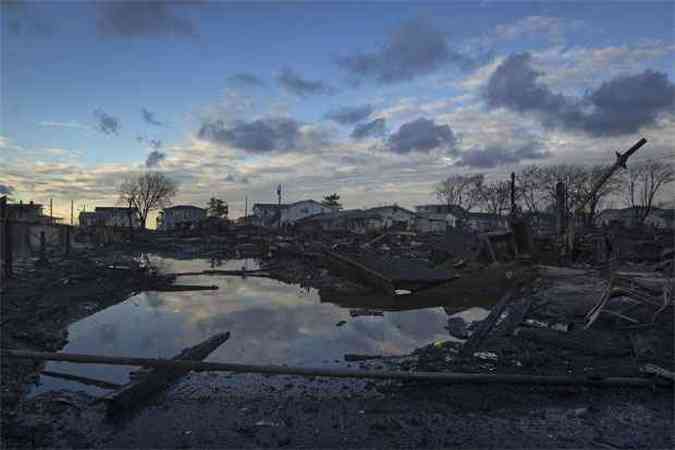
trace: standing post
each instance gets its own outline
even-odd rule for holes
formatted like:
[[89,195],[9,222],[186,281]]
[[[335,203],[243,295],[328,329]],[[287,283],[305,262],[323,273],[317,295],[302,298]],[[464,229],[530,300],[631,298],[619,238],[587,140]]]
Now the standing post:
[[50,211],[49,213],[50,217],[49,222],[50,224],[53,223],[53,200],[54,199],[50,198]]
[[281,196],[282,188],[280,184],[279,184],[277,189],[278,203],[278,228],[280,231],[281,227]]
[[512,171],[511,176],[510,194],[511,204],[511,217],[515,217],[516,212],[516,208],[515,181],[515,173],[513,172]]
[[71,199],[71,207],[70,222],[71,226],[74,225],[74,200]]

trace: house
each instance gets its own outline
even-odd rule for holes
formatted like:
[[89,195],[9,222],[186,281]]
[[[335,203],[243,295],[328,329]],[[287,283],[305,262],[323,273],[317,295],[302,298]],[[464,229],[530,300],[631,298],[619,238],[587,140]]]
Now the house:
[[140,228],[140,221],[138,217],[138,210],[135,208],[121,207],[96,207],[94,212],[82,212],[79,216],[79,222],[81,226],[98,226],[119,227],[128,228],[130,225],[134,228]]
[[[597,224],[606,226],[614,224],[619,224],[627,228],[635,227],[640,225],[640,209],[630,207],[621,209],[610,209],[604,210],[597,214],[596,219]],[[644,224],[660,229],[672,229],[675,225],[674,211],[669,209],[652,208],[644,221]]]
[[334,212],[334,208],[325,206],[320,203],[310,199],[311,200],[304,200],[289,204],[281,204],[283,205],[274,204],[256,203],[253,207],[253,215],[248,219],[254,219],[250,222],[263,226],[270,227],[274,227],[291,225],[304,218],[320,214],[330,213]]
[[366,210],[367,213],[379,216],[382,222],[384,229],[387,229],[403,231],[412,229],[414,226],[416,218],[416,213],[396,205],[387,206],[377,207]]
[[500,230],[505,230],[509,227],[507,218],[496,214],[477,212],[467,212],[463,220],[463,226],[468,229],[478,232],[486,232]]
[[6,204],[6,213],[8,218],[15,221],[30,222],[41,222],[43,216],[42,212],[43,210],[43,206],[39,204],[35,204],[32,200],[29,204],[24,204],[21,202],[17,204]]
[[425,205],[421,205],[415,206],[416,214],[435,221],[445,221],[448,227],[455,228],[459,227],[464,219],[467,213],[465,209],[457,205],[451,204],[429,204]]
[[417,214],[414,225],[414,231],[418,233],[445,233],[449,226],[448,222],[444,219],[436,219],[425,215]]
[[313,200],[304,200],[282,206],[281,213],[281,222],[282,226],[287,225],[291,225],[304,218],[318,214],[332,213],[336,211],[334,208],[325,206],[320,203]]
[[205,220],[207,216],[207,209],[191,205],[177,205],[171,207],[165,208],[160,212],[160,216],[158,218],[158,230],[163,231],[167,231],[190,226],[195,225]]
[[358,209],[335,212],[323,213],[301,219],[296,222],[296,228],[301,231],[307,232],[330,231],[348,231],[356,233],[363,234],[373,231],[380,231],[383,227],[383,221],[380,215]]

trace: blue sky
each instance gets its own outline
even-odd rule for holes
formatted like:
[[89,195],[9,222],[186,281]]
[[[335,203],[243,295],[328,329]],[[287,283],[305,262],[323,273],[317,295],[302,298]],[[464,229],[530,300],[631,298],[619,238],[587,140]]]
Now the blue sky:
[[[431,201],[432,184],[453,171],[479,170],[499,176],[522,164],[570,161],[594,163],[647,134],[658,157],[672,153],[673,105],[667,101],[654,105],[647,101],[652,85],[671,93],[675,47],[672,3],[464,2],[283,3],[174,2],[3,2],[2,9],[2,106],[0,150],[9,161],[0,171],[0,185],[11,187],[15,197],[43,201],[53,196],[65,203],[114,204],[116,181],[129,171],[143,169],[152,150],[161,155],[154,167],[183,181],[178,201],[198,203],[215,194],[228,199],[236,212],[244,194],[254,201],[268,201],[278,183],[286,184],[290,200],[340,191],[348,206],[359,207],[395,201],[405,205]],[[547,105],[512,93],[528,70],[536,72],[536,88],[566,96],[565,105],[575,105],[606,83],[612,88],[628,87],[634,95],[620,106],[642,111],[624,118],[639,128],[605,123],[612,114],[598,103],[577,111],[580,120],[572,120]],[[371,113],[352,123],[340,123],[327,117],[328,112],[367,106]],[[357,139],[350,137],[356,126],[377,125],[379,132]],[[510,92],[485,93],[498,72]],[[487,162],[476,154],[522,155]],[[143,119],[142,109],[149,111],[160,126]],[[238,73],[260,83],[233,81]],[[644,75],[648,70],[665,76],[665,80]],[[518,147],[538,148],[534,153],[519,152]],[[106,117],[114,129],[100,129]],[[529,59],[510,58],[527,52]]]

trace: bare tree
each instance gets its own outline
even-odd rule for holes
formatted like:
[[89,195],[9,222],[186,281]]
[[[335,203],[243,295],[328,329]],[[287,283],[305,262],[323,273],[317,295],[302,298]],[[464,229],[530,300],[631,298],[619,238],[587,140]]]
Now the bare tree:
[[481,206],[489,213],[501,216],[504,212],[508,210],[510,205],[510,181],[502,180],[504,181],[495,181],[487,184],[481,185],[479,189],[480,201]]
[[520,170],[516,175],[516,185],[517,197],[523,205],[525,210],[533,213],[537,213],[541,211],[545,208],[545,194],[540,182],[541,178],[541,167],[534,165],[529,165]]
[[593,191],[595,184],[609,171],[609,166],[598,165],[587,168],[583,168],[577,181],[576,191],[577,197],[575,200],[577,205],[581,205],[582,202],[586,202],[587,223],[592,224],[594,220],[599,204],[605,199],[621,190],[622,180],[620,176],[616,175],[609,178],[604,183],[598,190]]
[[457,205],[469,211],[480,199],[480,187],[483,185],[484,175],[479,174],[473,175],[454,175],[449,177],[437,184],[434,188],[434,192],[435,196],[448,205]]
[[176,183],[164,175],[158,172],[146,172],[136,176],[129,176],[124,179],[119,188],[120,202],[132,208],[136,208],[137,215],[142,228],[145,229],[147,217],[150,211],[156,210],[170,205],[172,198],[177,194],[177,187]]
[[636,214],[636,219],[641,223],[645,221],[652,209],[655,197],[663,187],[675,181],[675,169],[672,164],[665,163],[657,160],[652,160],[635,164],[628,169],[623,179],[623,185],[625,196],[626,205],[633,208]]

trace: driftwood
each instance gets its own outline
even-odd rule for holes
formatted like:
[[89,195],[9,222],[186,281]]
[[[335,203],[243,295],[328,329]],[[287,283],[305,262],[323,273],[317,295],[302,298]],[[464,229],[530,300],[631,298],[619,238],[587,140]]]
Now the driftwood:
[[460,351],[460,356],[464,357],[472,355],[477,350],[496,323],[507,305],[512,299],[514,294],[514,290],[510,289],[502,297],[492,308],[487,318],[480,322],[478,328],[463,345]]
[[[149,371],[140,378],[129,383],[121,388],[120,390],[110,394],[103,399],[108,405],[109,412],[127,409],[142,400],[164,389],[181,377],[187,374],[191,370],[187,368],[175,367],[173,368],[157,368]],[[229,333],[218,334],[195,346],[185,349],[170,361],[201,361],[220,346],[223,343],[229,339],[230,334]]]
[[276,375],[293,375],[311,377],[321,377],[423,381],[427,381],[450,384],[460,383],[465,384],[487,384],[491,383],[537,385],[579,385],[607,387],[613,386],[636,387],[672,386],[672,383],[660,382],[654,379],[631,377],[545,376],[534,375],[494,374],[440,372],[371,371],[365,371],[349,369],[309,368],[283,366],[257,365],[195,361],[155,359],[74,354],[23,351],[15,350],[1,350],[0,357],[40,360],[65,361],[75,363],[84,363],[150,367],[160,369],[179,369],[183,371],[221,371],[243,373],[256,373]]

